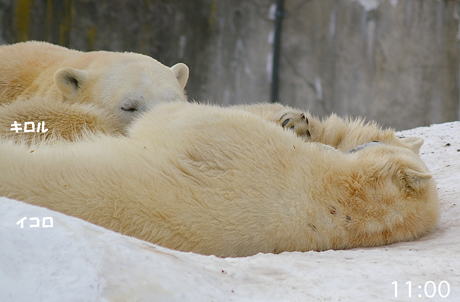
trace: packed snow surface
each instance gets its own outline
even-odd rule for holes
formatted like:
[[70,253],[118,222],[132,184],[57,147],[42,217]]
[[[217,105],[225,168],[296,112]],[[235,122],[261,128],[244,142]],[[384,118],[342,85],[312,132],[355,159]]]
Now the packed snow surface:
[[438,229],[431,234],[416,241],[399,243],[381,247],[319,252],[289,252],[278,254],[263,254],[242,258],[219,258],[175,251],[117,233],[75,218],[46,209],[5,198],[0,198],[0,301],[208,301],[452,301],[460,301],[460,121],[399,132],[400,136],[419,136],[426,139],[420,153],[436,179],[440,197],[441,220]]

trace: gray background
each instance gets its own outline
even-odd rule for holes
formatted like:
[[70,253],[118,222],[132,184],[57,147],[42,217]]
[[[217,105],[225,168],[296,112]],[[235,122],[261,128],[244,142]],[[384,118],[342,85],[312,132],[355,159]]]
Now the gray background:
[[[460,1],[412,0],[285,0],[285,15],[282,25],[279,102],[324,116],[334,112],[341,115],[362,116],[376,120],[384,125],[402,129],[459,119],[459,32],[458,9]],[[42,40],[85,51],[94,50],[133,51],[149,55],[170,66],[177,62],[185,62],[191,69],[187,91],[190,99],[226,105],[270,101],[270,76],[274,22],[268,13],[276,0],[133,0],[0,0],[0,44],[29,40]]]

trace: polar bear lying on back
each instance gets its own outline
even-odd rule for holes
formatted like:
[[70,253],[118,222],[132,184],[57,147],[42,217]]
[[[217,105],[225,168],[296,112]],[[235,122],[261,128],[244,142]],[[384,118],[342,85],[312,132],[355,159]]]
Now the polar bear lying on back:
[[[0,145],[0,194],[77,217],[124,234],[137,237],[173,249],[220,256],[249,256],[260,252],[267,253],[351,248],[362,246],[376,246],[418,238],[433,230],[438,220],[438,197],[435,183],[426,166],[416,153],[422,144],[422,139],[397,140],[391,132],[382,131],[377,127],[332,117],[325,121],[311,120],[311,135],[319,142],[308,142],[268,120],[278,120],[282,105],[265,105],[225,108],[177,102],[161,105],[145,114],[130,128],[129,137],[93,136],[87,140],[69,144],[41,145],[29,147],[3,140]],[[386,144],[376,144],[347,153],[338,150],[357,146],[372,140],[380,140]],[[328,142],[339,149],[320,143]]]

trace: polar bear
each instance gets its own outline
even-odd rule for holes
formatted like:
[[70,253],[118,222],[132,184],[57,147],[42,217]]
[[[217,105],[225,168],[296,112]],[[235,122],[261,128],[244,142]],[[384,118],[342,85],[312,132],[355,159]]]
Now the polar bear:
[[95,131],[122,133],[130,123],[142,113],[163,102],[186,101],[184,90],[190,72],[185,64],[179,63],[170,68],[150,57],[135,53],[124,53],[103,51],[83,52],[69,49],[44,42],[31,41],[0,47],[0,99],[1,133],[11,133],[11,125],[15,120],[19,123],[32,122],[45,122],[50,134],[57,133],[69,139],[80,129],[85,127]]
[[125,134],[127,126],[119,121],[114,115],[96,105],[90,104],[69,103],[51,100],[41,97],[33,97],[26,100],[18,100],[6,106],[0,106],[0,136],[18,142],[27,142],[29,143],[43,141],[50,143],[63,140],[68,141],[75,141],[82,138],[87,132],[96,133],[101,133],[111,135]]
[[[53,145],[40,144],[32,146],[17,144],[7,140],[0,143],[0,194],[77,217],[121,233],[174,249],[224,257],[250,256],[259,253],[279,253],[285,251],[303,251],[375,246],[416,239],[434,230],[439,218],[437,189],[429,170],[417,154],[421,139],[412,139],[399,146],[394,143],[370,144],[347,153],[322,143],[307,142],[295,132],[286,130],[272,122],[280,116],[270,116],[269,112],[279,113],[278,106],[225,108],[183,102],[163,103],[144,114],[130,127],[128,136],[93,135],[88,141],[79,141],[72,144],[60,143]],[[386,136],[376,128],[357,127],[351,123],[348,128],[359,133],[343,133],[340,122],[337,129],[326,123],[327,130],[339,132],[342,141],[360,140],[361,135],[372,141]],[[319,122],[313,131],[322,132]]]

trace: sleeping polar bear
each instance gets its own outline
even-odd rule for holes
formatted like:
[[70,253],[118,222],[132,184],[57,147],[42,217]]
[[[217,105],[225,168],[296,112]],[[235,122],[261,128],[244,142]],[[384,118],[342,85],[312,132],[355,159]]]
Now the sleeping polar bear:
[[[160,105],[155,109],[146,113],[131,127],[128,138],[93,134],[85,140],[72,143],[43,144],[34,146],[20,145],[4,140],[0,145],[0,194],[77,217],[118,232],[174,249],[224,257],[293,251],[337,249],[381,245],[418,238],[433,230],[438,220],[438,197],[435,183],[426,166],[417,155],[422,139],[397,140],[391,132],[386,132],[373,125],[366,125],[333,117],[322,122],[309,118],[310,134],[317,142],[307,142],[292,131],[287,131],[269,120],[279,119],[281,105],[261,105],[230,108],[175,102]],[[385,144],[372,144],[347,153],[341,151],[373,140],[380,140]],[[329,142],[334,148],[320,142]]]
[[[78,139],[81,132],[102,132],[115,135],[126,133],[126,128],[143,113],[164,102],[187,101],[184,90],[189,74],[189,68],[181,62],[169,68],[151,57],[137,53],[104,51],[83,52],[44,42],[29,41],[10,45],[0,45],[0,135],[19,140],[29,141],[63,139],[71,141]],[[39,123],[46,126],[40,131],[35,132],[35,123],[40,129]],[[18,123],[23,127],[14,129],[12,125]],[[32,123],[28,130],[23,123]]]

